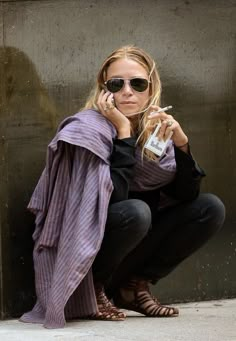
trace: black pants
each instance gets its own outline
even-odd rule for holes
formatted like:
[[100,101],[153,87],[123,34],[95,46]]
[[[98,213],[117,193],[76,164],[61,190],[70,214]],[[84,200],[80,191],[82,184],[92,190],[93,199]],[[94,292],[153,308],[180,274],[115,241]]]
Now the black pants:
[[149,206],[143,201],[136,199],[131,199],[110,205],[109,209],[104,238],[100,250],[97,255],[93,265],[94,280],[103,283],[111,293],[130,277],[135,276],[150,280],[154,283],[171,272],[177,265],[199,248],[206,242],[222,227],[225,217],[225,209],[223,204],[218,197],[212,194],[201,194],[194,201],[182,203],[174,207],[169,208],[160,213],[154,218],[151,213]]

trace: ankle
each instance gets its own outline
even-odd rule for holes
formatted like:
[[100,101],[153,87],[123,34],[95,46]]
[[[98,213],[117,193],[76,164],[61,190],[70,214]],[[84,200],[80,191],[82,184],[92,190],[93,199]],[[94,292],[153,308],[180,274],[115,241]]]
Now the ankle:
[[101,283],[94,283],[95,297],[96,295],[97,300],[98,300],[105,295],[105,289],[103,284]]
[[126,287],[124,287],[128,290],[131,290],[136,292],[145,291],[149,290],[149,283],[151,283],[147,280],[138,278],[133,278],[129,280]]
[[119,292],[121,299],[127,302],[132,302],[135,298],[135,291],[131,289],[124,288],[120,288]]
[[119,290],[121,298],[128,302],[129,302],[133,301],[138,294],[144,292],[149,292],[149,281],[143,279],[133,278],[132,278],[123,286]]

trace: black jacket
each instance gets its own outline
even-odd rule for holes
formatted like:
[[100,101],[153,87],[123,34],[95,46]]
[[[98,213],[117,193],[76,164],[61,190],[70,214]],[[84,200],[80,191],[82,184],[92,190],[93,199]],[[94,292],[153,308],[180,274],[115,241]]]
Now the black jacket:
[[113,203],[131,198],[135,198],[140,199],[148,203],[150,207],[154,206],[157,207],[157,202],[160,196],[160,190],[175,199],[182,201],[188,201],[194,199],[199,195],[201,180],[205,173],[199,166],[192,156],[189,149],[187,154],[180,149],[174,146],[176,165],[176,172],[175,179],[169,184],[153,191],[139,192],[129,192],[129,182],[133,175],[133,169],[136,161],[135,156],[135,146],[136,140],[133,136],[129,138],[121,139],[114,139],[113,150],[111,157],[111,165],[110,169],[111,173],[111,177],[114,188],[111,198],[110,203]]

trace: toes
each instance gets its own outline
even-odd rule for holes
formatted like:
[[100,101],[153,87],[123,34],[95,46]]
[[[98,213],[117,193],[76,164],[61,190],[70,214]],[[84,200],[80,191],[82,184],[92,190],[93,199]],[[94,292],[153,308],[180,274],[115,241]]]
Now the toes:
[[113,307],[112,311],[105,311],[107,310],[100,311],[97,313],[95,317],[99,320],[117,321],[123,321],[126,317],[126,315],[122,312],[117,311],[119,310],[115,310]]
[[174,312],[175,315],[179,315],[179,309],[177,308],[173,308]]

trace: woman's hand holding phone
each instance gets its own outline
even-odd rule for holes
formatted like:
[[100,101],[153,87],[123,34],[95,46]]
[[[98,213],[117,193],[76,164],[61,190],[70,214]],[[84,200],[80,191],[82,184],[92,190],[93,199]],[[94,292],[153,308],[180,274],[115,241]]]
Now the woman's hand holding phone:
[[114,99],[113,94],[108,91],[102,90],[98,98],[98,100],[97,105],[102,115],[106,117],[115,127],[117,131],[117,135],[119,139],[126,138],[131,136],[131,125],[129,119],[117,109],[114,103]]

